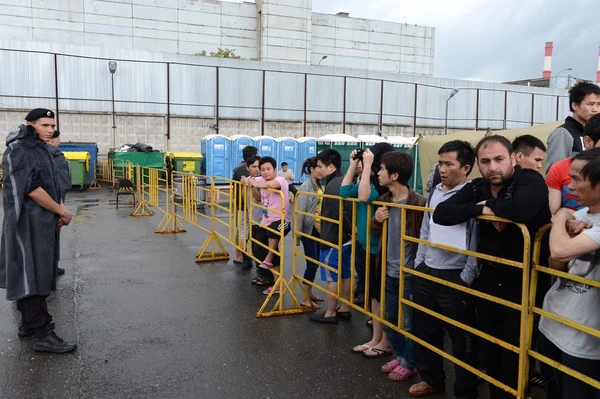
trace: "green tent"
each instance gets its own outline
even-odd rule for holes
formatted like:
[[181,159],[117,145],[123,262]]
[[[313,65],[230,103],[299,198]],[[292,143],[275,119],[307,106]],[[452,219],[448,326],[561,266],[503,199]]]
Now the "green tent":
[[[426,187],[428,175],[433,165],[438,162],[438,152],[442,145],[451,140],[465,140],[469,142],[474,146],[486,135],[486,131],[462,131],[447,135],[443,135],[420,137],[418,141],[418,150],[420,163],[422,186]],[[529,134],[537,137],[546,144],[548,137],[553,130],[565,122],[561,121],[546,123],[546,124],[523,128],[497,131],[492,131],[491,134],[501,135],[512,141],[518,136]],[[475,167],[473,171],[468,177],[472,178],[480,177],[479,169]]]

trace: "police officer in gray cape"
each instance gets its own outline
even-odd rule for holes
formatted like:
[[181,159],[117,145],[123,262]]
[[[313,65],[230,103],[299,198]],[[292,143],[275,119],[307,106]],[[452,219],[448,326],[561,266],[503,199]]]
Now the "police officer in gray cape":
[[61,190],[57,182],[55,161],[46,144],[53,136],[55,125],[53,112],[46,109],[38,108],[31,111],[25,118],[26,124],[20,125],[18,130],[8,135],[2,165],[4,179],[3,202],[4,215],[0,253],[0,288],[6,289],[6,300],[17,302],[17,309],[21,312],[22,320],[18,333],[20,337],[35,336],[34,350],[41,352],[66,353],[75,350],[78,345],[63,340],[56,335],[46,301],[51,292],[55,290],[58,265],[58,251],[59,229],[69,224],[73,216],[64,205],[61,196]]

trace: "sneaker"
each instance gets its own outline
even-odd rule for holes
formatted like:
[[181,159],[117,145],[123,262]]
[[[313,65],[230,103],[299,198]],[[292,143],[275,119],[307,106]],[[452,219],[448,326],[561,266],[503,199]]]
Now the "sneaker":
[[28,337],[35,335],[36,331],[36,329],[31,327],[26,327],[25,325],[21,324],[19,327],[18,332],[18,336],[23,338]]
[[35,344],[33,345],[33,349],[38,352],[46,352],[59,354],[72,352],[77,348],[77,344],[65,341],[56,335],[55,331],[50,331],[45,337],[41,338],[36,338]]

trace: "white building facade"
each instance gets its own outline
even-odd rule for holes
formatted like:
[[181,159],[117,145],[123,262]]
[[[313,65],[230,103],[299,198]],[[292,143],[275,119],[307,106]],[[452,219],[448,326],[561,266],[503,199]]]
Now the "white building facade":
[[290,64],[317,65],[432,76],[434,62],[435,28],[421,26],[353,18],[341,13],[330,15],[312,12],[312,0],[258,0],[254,3],[238,3],[209,0],[0,0],[0,35],[1,39],[80,45],[181,54],[195,54],[204,50],[209,53],[219,48],[235,50],[236,55],[249,59]]

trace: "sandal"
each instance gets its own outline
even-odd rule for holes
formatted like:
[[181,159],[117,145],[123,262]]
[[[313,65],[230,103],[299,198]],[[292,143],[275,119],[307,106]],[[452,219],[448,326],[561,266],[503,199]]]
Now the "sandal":
[[261,277],[256,277],[256,278],[252,280],[252,284],[259,286],[269,286],[273,284],[273,282],[267,281],[265,280]]
[[324,300],[324,298],[316,296],[317,295],[310,295],[309,297],[311,301],[316,302],[323,302]]
[[263,261],[259,266],[261,268],[269,270],[269,269],[273,268],[273,264],[272,263],[267,261]]
[[302,301],[300,301],[300,305],[304,307],[309,308],[320,309],[320,306],[307,300],[306,302]]
[[435,394],[442,393],[443,390],[436,389],[432,387],[425,381],[420,382],[415,384],[411,386],[408,392],[411,396],[416,397],[423,397]]
[[280,292],[280,290],[278,289],[274,289],[273,287],[269,287],[263,291],[263,294],[268,295],[272,292],[274,293],[272,294],[279,294]]
[[400,361],[396,360],[398,359],[391,360],[393,361],[388,362],[381,367],[381,370],[385,373],[390,373],[398,366],[400,366]]
[[243,263],[243,259],[234,259],[233,262],[235,264],[241,264]]
[[364,352],[362,356],[366,358],[371,358],[373,359],[392,355],[394,351],[390,350],[385,350],[373,347],[374,348],[370,348]]
[[388,373],[388,378],[393,381],[403,381],[418,373],[417,372],[416,369],[409,369],[405,368],[400,365],[398,365],[389,375]]
[[352,353],[357,354],[361,354],[367,351],[372,349],[372,347],[362,344],[364,345],[358,345],[352,348],[351,351]]

